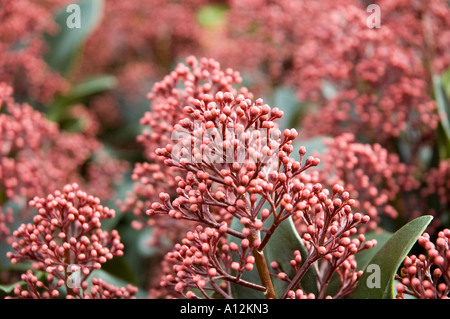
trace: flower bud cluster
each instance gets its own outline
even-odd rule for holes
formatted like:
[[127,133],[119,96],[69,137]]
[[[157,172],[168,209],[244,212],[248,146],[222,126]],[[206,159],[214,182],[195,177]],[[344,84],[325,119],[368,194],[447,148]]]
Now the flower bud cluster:
[[[45,272],[57,281],[57,287],[66,285],[67,295],[83,297],[83,292],[78,289],[70,287],[68,279],[73,272],[80,271],[80,280],[83,291],[87,289],[87,279],[93,270],[100,269],[102,265],[116,256],[122,256],[124,247],[116,230],[109,232],[101,229],[102,220],[115,217],[115,211],[101,205],[99,199],[79,189],[78,184],[67,184],[62,191],[56,191],[45,198],[36,197],[28,203],[37,210],[32,223],[23,224],[13,233],[14,239],[11,245],[15,252],[8,252],[7,257],[11,259],[12,264],[29,261],[33,269]],[[28,282],[37,285],[35,289],[43,287],[38,283],[32,275],[28,274]],[[49,295],[53,296],[52,280],[48,280],[50,287],[45,288]],[[20,290],[19,296],[29,295],[38,296],[33,290],[26,293]]]
[[[183,128],[188,134],[178,139],[178,145],[170,144],[156,150],[158,155],[165,158],[164,163],[185,172],[185,177],[177,176],[177,197],[171,202],[169,193],[160,192],[160,203],[154,202],[146,213],[151,216],[158,214],[166,214],[176,219],[185,219],[199,222],[211,227],[219,227],[218,219],[227,221],[227,216],[238,218],[252,228],[260,229],[264,221],[272,214],[279,214],[278,223],[290,216],[294,208],[291,202],[296,187],[295,180],[303,171],[319,164],[320,160],[311,156],[304,160],[306,150],[302,147],[300,151],[301,160],[297,161],[290,157],[293,150],[292,142],[297,136],[296,130],[285,130],[282,134],[273,121],[283,116],[283,112],[276,108],[272,108],[259,99],[253,102],[241,94],[235,97],[232,93],[219,91],[214,97],[206,94],[202,100],[194,99],[187,113],[196,113],[197,126],[188,118],[183,119],[175,127]],[[225,139],[216,144],[202,135],[208,127],[220,132],[226,129],[235,129]],[[187,148],[193,145],[192,156],[179,159],[173,151],[180,143],[183,147],[177,156]],[[261,209],[265,201],[269,202],[272,209]],[[212,161],[214,151],[221,155]],[[217,217],[212,215],[218,211],[223,212]],[[281,207],[280,212],[276,212],[277,205]],[[244,155],[239,158],[239,152]]]
[[[225,91],[219,91],[213,95],[206,93],[197,98],[190,98],[183,110],[185,117],[172,127],[178,134],[176,139],[157,149],[156,153],[166,166],[174,167],[183,173],[174,178],[177,184],[176,195],[160,192],[159,201],[153,202],[147,212],[150,217],[167,215],[174,220],[190,221],[201,225],[196,236],[189,233],[184,248],[180,245],[175,246],[175,250],[167,255],[166,265],[173,264],[162,283],[188,298],[194,298],[193,292],[185,294],[184,287],[190,287],[218,291],[223,296],[230,296],[230,292],[208,277],[210,266],[219,272],[221,281],[236,281],[240,275],[239,271],[249,271],[252,266],[247,257],[259,258],[279,225],[292,216],[301,229],[306,229],[302,236],[309,253],[307,260],[296,272],[301,277],[306,269],[319,261],[324,264],[324,283],[319,297],[323,298],[330,276],[337,271],[342,275],[342,288],[339,293],[345,295],[350,293],[360,273],[356,272],[356,265],[353,256],[358,252],[376,245],[373,241],[366,242],[363,234],[354,240],[350,238],[357,233],[358,227],[369,222],[370,218],[358,212],[352,213],[355,202],[341,185],[334,185],[332,196],[321,184],[303,183],[305,171],[319,164],[320,160],[312,156],[306,157],[306,148],[299,147],[300,161],[293,159],[293,142],[297,136],[296,129],[286,129],[282,133],[275,122],[283,116],[283,112],[264,103],[262,99],[253,100],[243,95]],[[241,259],[219,268],[209,263],[214,259],[209,252],[229,245],[210,242],[207,235],[200,234],[204,227],[214,239],[222,233],[237,239],[242,252]],[[197,254],[195,261],[204,264],[186,269],[179,264],[191,264],[191,254]],[[240,220],[241,229],[231,228],[231,221]],[[239,273],[236,277],[229,273],[225,275],[226,266]],[[252,254],[246,257],[244,248],[252,246]],[[204,239],[195,241],[195,248],[189,248],[196,237]],[[296,281],[291,289],[301,289]],[[259,233],[265,233],[264,239],[259,240]],[[189,250],[189,257],[186,262],[186,255]],[[208,297],[205,290],[202,297]],[[260,289],[257,284],[253,288]]]
[[[248,282],[241,278],[243,273],[253,269],[255,260],[251,253],[252,249],[256,247],[255,243],[251,246],[248,239],[243,239],[239,244],[233,241],[228,243],[226,233],[227,229],[227,225],[224,221],[218,229],[207,227],[197,226],[194,232],[188,232],[180,244],[176,244],[173,251],[169,252],[165,257],[165,260],[170,266],[162,277],[161,286],[166,288],[170,288],[175,292],[187,298],[209,298],[211,291],[218,293],[223,297],[228,298],[232,296],[232,292],[230,288],[230,282],[239,285],[252,287],[264,292],[265,288],[254,283]],[[196,295],[193,288],[195,288],[201,292],[201,295]]]
[[355,136],[351,133],[346,133],[324,141],[328,148],[321,156],[323,165],[318,178],[331,187],[335,184],[341,184],[353,199],[355,198],[355,209],[362,210],[372,219],[366,226],[369,230],[375,228],[378,224],[383,213],[394,220],[398,215],[398,211],[392,204],[395,199],[400,200],[399,194],[418,188],[418,181],[414,179],[407,164],[401,162],[396,154],[391,154],[379,144],[363,144],[355,141]]
[[[191,56],[186,59],[186,64],[181,63],[168,75],[161,81],[156,83],[148,97],[152,100],[151,111],[144,114],[140,123],[146,128],[138,138],[145,148],[145,155],[149,162],[136,163],[132,177],[135,182],[134,191],[127,196],[126,200],[119,203],[121,210],[133,212],[137,219],[132,225],[140,230],[147,225],[151,226],[157,233],[170,238],[175,241],[180,239],[179,235],[174,236],[172,222],[158,223],[154,219],[146,220],[142,213],[150,207],[151,203],[157,200],[160,192],[169,192],[172,197],[175,193],[171,190],[175,190],[177,184],[176,177],[183,176],[184,172],[175,167],[165,165],[162,158],[155,153],[157,149],[172,142],[172,135],[175,126],[181,120],[191,116],[183,112],[185,106],[190,104],[191,100],[201,98],[206,94],[214,95],[219,91],[236,92],[233,85],[242,81],[239,73],[231,69],[222,69],[219,63],[212,59],[205,58],[199,59]],[[240,91],[247,97],[250,93],[243,87]],[[185,228],[181,233],[185,232],[189,228]],[[182,223],[177,223],[180,229]]]
[[[111,197],[113,190],[113,185],[120,181],[122,175],[128,167],[127,163],[113,159],[102,150],[99,142],[94,137],[79,133],[71,133],[62,131],[57,124],[46,119],[44,114],[37,111],[30,105],[16,103],[13,97],[13,89],[5,83],[0,83],[0,186],[5,198],[0,199],[0,210],[5,211],[11,201],[20,204],[14,215],[17,224],[30,217],[28,208],[20,202],[27,202],[35,196],[44,196],[63,186],[69,181],[78,183],[103,199]],[[3,229],[6,224],[0,221]]]
[[397,298],[401,299],[405,298],[405,295],[410,295],[422,299],[448,299],[450,295],[450,229],[445,229],[439,232],[435,243],[432,242],[428,233],[424,233],[417,241],[426,251],[426,255],[423,254],[417,255],[406,256],[403,265],[397,278],[401,282],[396,285],[397,291]]
[[356,271],[356,263],[354,255],[363,250],[372,248],[377,244],[376,240],[366,240],[364,234],[358,234],[361,230],[361,226],[365,225],[370,221],[370,217],[358,212],[353,212],[353,208],[356,202],[339,184],[334,185],[332,194],[320,184],[306,184],[300,183],[298,193],[293,212],[294,221],[302,237],[303,242],[309,254],[303,264],[299,251],[295,253],[291,265],[297,274],[306,271],[305,265],[316,263],[321,270],[317,276],[321,277],[318,297],[324,298],[331,277],[335,272],[339,274],[341,285],[335,296],[343,296],[351,293],[361,273]]

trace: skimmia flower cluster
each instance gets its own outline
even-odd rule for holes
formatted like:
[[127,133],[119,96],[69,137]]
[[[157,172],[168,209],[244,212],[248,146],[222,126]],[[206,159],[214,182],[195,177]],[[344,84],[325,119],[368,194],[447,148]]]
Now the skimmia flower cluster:
[[445,216],[445,212],[447,212],[450,208],[450,160],[440,160],[438,167],[430,169],[425,178],[425,182],[426,186],[422,190],[422,195],[423,199],[427,199],[432,202],[435,206],[430,207],[430,212],[438,216]]
[[[43,196],[65,185],[67,180],[80,183],[82,185],[88,185],[88,190],[105,199],[112,196],[114,183],[119,182],[128,165],[124,162],[112,158],[103,151],[99,142],[94,137],[79,133],[71,133],[62,131],[57,124],[46,119],[44,114],[37,111],[27,104],[16,103],[12,97],[13,91],[11,87],[4,83],[0,83],[0,188],[4,194],[0,199],[0,208],[4,211],[1,216],[2,234],[6,234],[6,222],[11,223],[12,214],[8,211],[12,210],[7,205],[9,201],[20,203],[22,198],[26,202],[36,196]],[[24,213],[16,214],[18,223],[22,217],[26,217],[27,207],[22,207]]]
[[[61,280],[55,280],[54,274],[47,274],[44,281],[37,278],[30,269],[20,277],[27,285],[28,290],[24,290],[19,286],[15,288],[14,293],[21,299],[52,299],[57,298],[60,294],[58,288],[62,287],[65,283]],[[92,278],[91,282],[91,286],[89,289],[85,283],[81,289],[83,292],[79,295],[86,299],[127,299],[134,298],[134,294],[136,293],[136,288],[130,285],[126,287],[116,287],[98,278]],[[67,299],[73,299],[79,296],[67,295]]]
[[[367,24],[367,5],[357,0],[334,1],[322,0],[313,3],[291,0],[262,1],[258,0],[231,1],[228,23],[224,38],[217,39],[217,51],[211,55],[231,65],[246,66],[250,69],[263,69],[271,86],[290,85],[296,90],[301,101],[315,101],[317,105],[302,121],[302,134],[311,135],[331,134],[335,136],[345,132],[351,132],[371,143],[378,143],[391,149],[393,139],[402,139],[411,149],[409,154],[414,160],[418,145],[428,145],[433,138],[438,119],[435,113],[436,107],[432,98],[431,75],[440,73],[448,67],[450,61],[447,48],[450,40],[448,31],[450,10],[446,1],[442,0],[425,3],[413,0],[403,1],[377,1],[382,13],[382,28],[369,28]],[[228,41],[238,42],[234,47]],[[248,54],[242,55],[243,50]]]
[[[378,164],[370,168],[360,163],[345,171],[332,167],[336,177],[329,187],[336,183],[343,183],[371,217],[384,213],[399,220],[408,221],[426,212],[435,216],[433,227],[444,224],[447,228],[445,215],[448,210],[445,195],[440,196],[438,205],[433,189],[437,186],[444,193],[445,175],[436,174],[437,170],[445,171],[446,163],[436,163],[439,140],[439,116],[435,99],[435,77],[443,75],[450,65],[450,56],[447,49],[450,43],[449,23],[450,9],[447,1],[438,0],[431,3],[414,0],[396,1],[376,1],[381,13],[381,28],[371,28],[368,24],[369,14],[367,4],[356,0],[335,1],[321,0],[315,2],[274,0],[231,1],[223,37],[217,39],[211,55],[230,65],[239,65],[243,68],[263,70],[262,75],[255,76],[254,84],[260,86],[259,79],[266,84],[265,90],[290,87],[296,92],[302,114],[299,120],[299,136],[303,138],[329,136],[342,140],[341,134],[351,133],[355,137],[354,146],[361,142],[376,151],[380,146],[390,168],[384,169]],[[369,187],[364,187],[366,176],[371,179]],[[427,153],[433,153],[434,159],[427,159]],[[358,187],[358,194],[351,190],[351,186]],[[372,218],[371,229],[378,219]],[[229,41],[239,43],[235,47]]]
[[[303,184],[300,177],[304,171],[318,165],[320,160],[312,156],[306,157],[306,148],[300,147],[300,162],[290,157],[294,150],[292,142],[297,136],[297,131],[288,129],[281,133],[275,121],[283,116],[283,112],[264,103],[262,99],[253,100],[242,94],[219,91],[214,95],[206,93],[196,98],[190,98],[183,109],[184,118],[175,125],[171,143],[156,150],[156,154],[164,159],[164,164],[185,173],[176,177],[177,185],[175,200],[166,192],[159,193],[160,201],[153,203],[147,212],[149,216],[166,215],[171,219],[191,221],[193,226],[199,224],[195,231],[188,232],[185,239],[166,255],[166,261],[173,264],[170,272],[164,275],[161,284],[187,297],[195,297],[192,287],[200,288],[203,297],[209,297],[208,291],[212,290],[227,298],[232,296],[230,283],[247,287],[263,292],[267,298],[276,298],[269,269],[264,256],[264,250],[278,227],[292,217],[304,222],[309,233],[302,236],[309,253],[281,297],[291,296],[291,292],[302,288],[299,284],[308,269],[322,259],[321,270],[323,278],[317,297],[324,297],[329,280],[335,271],[341,274],[342,284],[337,296],[350,293],[358,277],[352,256],[362,249],[373,247],[374,242],[364,242],[364,235],[353,241],[349,236],[356,235],[358,225],[369,223],[370,217],[351,211],[355,202],[341,186],[335,185],[332,195],[319,184]],[[260,283],[250,283],[242,279],[242,274],[253,269],[253,264],[258,271]],[[233,227],[233,222],[239,221],[240,227]],[[238,242],[229,242],[232,237]]]
[[397,284],[397,298],[402,299],[405,295],[409,295],[422,299],[432,299],[449,298],[450,290],[450,252],[449,247],[450,233],[450,229],[445,229],[439,232],[435,244],[431,241],[428,233],[424,233],[418,240],[419,244],[426,250],[427,256],[421,254],[418,256],[414,255],[406,257],[400,275],[397,275],[397,279],[401,282]]
[[[169,192],[172,196],[177,185],[176,176],[184,173],[177,168],[165,165],[162,159],[155,153],[158,148],[171,142],[171,137],[175,125],[186,116],[183,112],[184,107],[189,104],[192,99],[200,98],[207,94],[215,94],[219,91],[235,92],[232,85],[242,81],[239,73],[230,69],[222,70],[219,63],[211,59],[204,58],[199,60],[191,56],[186,59],[187,65],[181,63],[167,76],[162,81],[155,84],[149,97],[152,101],[151,112],[146,112],[141,120],[141,124],[146,128],[138,138],[145,148],[145,155],[149,162],[139,163],[135,165],[132,177],[135,181],[134,192],[120,205],[123,210],[130,210],[139,218],[134,224],[139,230],[147,223],[155,227],[156,232],[168,237],[179,239],[171,230],[171,223],[154,223],[153,219],[146,221],[142,215],[154,200],[158,200],[160,192]],[[242,93],[249,95],[246,90],[242,88]]]
[[3,31],[0,36],[0,82],[4,81],[12,84],[18,96],[25,100],[28,96],[42,103],[50,102],[54,95],[67,89],[68,83],[58,74],[50,69],[44,60],[45,46],[42,34],[55,32],[57,27],[52,17],[52,11],[60,5],[67,1],[63,0],[53,1],[42,1],[38,2],[27,0],[19,0],[15,1],[1,0],[0,5],[0,27]]
[[[343,185],[356,201],[355,207],[367,213],[371,220],[368,226],[369,229],[375,229],[380,220],[380,215],[384,214],[393,219],[397,218],[399,211],[392,205],[395,200],[401,200],[400,195],[419,187],[418,182],[411,173],[411,168],[400,160],[396,154],[390,153],[379,144],[364,144],[356,142],[353,134],[345,133],[336,137],[327,139],[324,143],[328,148],[322,155],[322,166],[318,179],[323,180],[330,187],[337,183]],[[412,216],[403,216],[408,219]]]
[[[363,250],[371,248],[377,244],[376,240],[365,241],[365,236],[359,233],[370,220],[369,216],[357,212],[353,213],[352,208],[356,203],[344,189],[341,185],[335,183],[331,197],[328,190],[323,188],[321,184],[310,184],[300,191],[304,198],[301,205],[295,206],[300,209],[294,212],[293,216],[299,232],[302,236],[303,242],[309,254],[304,262],[300,252],[296,250],[290,264],[296,273],[292,279],[280,269],[276,261],[272,262],[271,266],[277,273],[278,278],[287,281],[289,291],[283,295],[288,298],[297,299],[306,297],[331,298],[339,298],[351,294],[362,272],[356,270],[357,263],[354,258],[355,254]],[[308,271],[310,266],[315,264],[318,284],[317,296],[302,289],[295,289],[299,279]],[[332,277],[337,272],[340,282],[339,288],[331,293],[328,289]],[[306,231],[302,232],[306,227]]]
[[[21,276],[29,287],[23,289],[19,284],[15,289],[15,294],[20,298],[55,298],[59,296],[59,287],[65,287],[68,298],[129,297],[136,293],[136,288],[130,286],[125,289],[111,286],[100,280],[91,279],[93,286],[89,288],[89,277],[95,269],[100,269],[102,265],[116,256],[122,256],[124,246],[121,242],[118,232],[114,230],[110,232],[101,229],[101,223],[104,218],[114,218],[115,211],[101,205],[99,199],[79,189],[78,184],[71,184],[64,187],[62,192],[56,191],[45,198],[35,197],[29,204],[39,212],[33,217],[33,223],[23,224],[13,233],[14,239],[11,247],[16,251],[6,254],[13,264],[29,261],[33,270],[46,272],[47,276],[44,281],[40,279],[30,271]],[[73,277],[75,272],[79,272],[79,283]]]
[[99,118],[103,127],[116,127],[124,123],[120,106],[119,99],[126,99],[128,107],[134,105],[137,97],[144,96],[148,89],[148,82],[153,82],[166,74],[180,57],[198,53],[200,49],[201,30],[196,19],[196,12],[207,2],[203,0],[192,0],[172,1],[150,0],[144,2],[134,1],[109,0],[104,2],[104,14],[98,27],[88,39],[81,55],[80,66],[77,71],[77,76],[85,78],[96,74],[112,74],[117,77],[119,84],[113,91],[103,93],[90,103],[90,107]]

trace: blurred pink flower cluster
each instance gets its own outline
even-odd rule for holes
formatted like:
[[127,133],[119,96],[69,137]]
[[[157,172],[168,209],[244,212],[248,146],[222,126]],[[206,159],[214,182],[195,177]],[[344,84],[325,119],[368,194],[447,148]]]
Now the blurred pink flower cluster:
[[0,204],[0,210],[5,206],[5,214],[0,220],[5,219],[2,223],[2,233],[8,233],[5,221],[11,224],[12,220],[11,208],[6,208],[10,200],[20,204],[22,213],[16,216],[17,222],[28,217],[27,209],[24,203],[35,196],[43,196],[65,185],[68,181],[77,182],[86,186],[89,191],[106,200],[114,194],[113,188],[115,184],[120,183],[123,174],[128,167],[128,163],[111,158],[102,148],[101,144],[94,137],[78,133],[72,133],[61,131],[57,124],[46,119],[44,114],[37,111],[27,104],[16,103],[13,98],[13,89],[4,83],[0,83],[0,185],[3,192]]
[[323,0],[312,3],[303,1],[279,1],[247,0],[243,1],[231,1],[230,5],[228,29],[213,48],[210,55],[225,63],[234,66],[239,65],[241,71],[248,69],[263,69],[262,74],[255,76],[255,85],[268,84],[268,90],[274,85],[290,85],[296,90],[300,100],[317,102],[303,121],[301,133],[307,136],[325,134],[338,135],[344,132],[351,132],[357,136],[362,136],[370,143],[376,142],[391,149],[392,138],[401,138],[411,146],[429,143],[438,122],[434,102],[431,97],[431,75],[440,73],[450,65],[450,56],[447,49],[450,44],[449,25],[450,10],[444,0],[427,3],[419,1],[377,1],[382,13],[382,27],[373,29],[367,26],[366,21],[369,15],[360,1],[335,1]]
[[[105,297],[117,298],[124,297],[129,297],[136,293],[136,288],[131,286],[124,289],[120,289],[105,283],[101,280],[92,280],[93,286],[88,290],[88,278],[93,271],[115,256],[122,256],[124,246],[120,241],[120,236],[116,230],[109,232],[101,229],[101,223],[103,219],[114,217],[116,211],[100,205],[100,199],[80,190],[77,184],[69,184],[63,187],[63,192],[56,191],[45,198],[34,197],[30,202],[30,207],[35,207],[38,212],[33,218],[33,223],[22,224],[13,234],[14,240],[11,247],[17,252],[8,252],[7,256],[13,264],[25,261],[31,261],[32,268],[37,271],[41,270],[47,273],[47,285],[41,281],[29,270],[22,278],[28,285],[28,289],[23,289],[19,284],[15,289],[15,294],[21,298],[57,298],[59,294],[58,287],[66,286],[67,298],[95,298],[100,291],[100,298]],[[70,277],[76,271],[80,272],[78,284]]]
[[[381,28],[371,28],[366,24],[369,14],[361,1],[338,1],[320,0],[313,3],[301,1],[279,1],[247,0],[230,2],[230,9],[227,13],[228,22],[211,47],[211,55],[223,62],[233,66],[238,65],[241,71],[256,69],[264,71],[249,80],[256,87],[266,92],[279,86],[290,86],[296,91],[299,102],[306,102],[298,124],[300,138],[307,138],[327,135],[338,139],[337,144],[341,143],[343,133],[353,133],[356,148],[357,143],[367,144],[367,148],[381,149],[390,167],[401,172],[402,177],[395,173],[387,184],[383,182],[378,190],[385,199],[378,210],[386,208],[393,218],[398,212],[389,205],[402,192],[402,218],[411,219],[427,208],[430,192],[419,190],[421,184],[435,176],[434,184],[441,184],[442,193],[446,191],[444,178],[429,172],[421,156],[438,144],[437,130],[440,121],[434,98],[433,76],[442,74],[450,65],[450,56],[447,49],[450,44],[450,9],[446,1],[440,0],[428,3],[414,0],[376,2],[381,11]],[[380,182],[390,172],[378,166],[379,177],[370,176],[372,185]],[[335,178],[343,181],[349,177],[337,168],[327,167],[324,174],[335,171]],[[432,208],[430,212],[437,217],[445,213],[445,206]],[[370,214],[374,217],[374,206],[370,205]],[[441,202],[447,201],[448,196],[441,195]],[[329,165],[334,166],[335,153]],[[351,174],[362,172],[355,168]],[[444,162],[434,166],[445,167]]]
[[30,98],[42,103],[46,103],[52,101],[55,94],[60,93],[68,89],[68,84],[65,79],[51,69],[46,63],[44,57],[47,49],[43,37],[44,33],[53,33],[59,31],[52,17],[52,11],[56,9],[66,1],[41,1],[17,0],[13,1],[3,0],[0,3],[0,27],[2,31],[0,37],[0,82],[6,82],[13,86],[16,94],[23,100]]
[[97,97],[91,104],[92,109],[104,126],[116,126],[123,123],[123,118],[114,115],[120,114],[119,98],[133,103],[147,92],[149,84],[167,74],[176,62],[188,55],[201,53],[200,47],[201,29],[197,22],[196,14],[200,7],[208,2],[204,0],[196,0],[168,1],[154,0],[142,2],[138,1],[132,1],[112,0],[106,1],[103,16],[99,26],[89,38],[83,50],[79,67],[76,71],[79,78],[99,74],[112,74],[118,78],[118,86],[114,91]]
[[363,144],[355,141],[355,136],[351,133],[345,133],[334,138],[329,138],[325,143],[329,149],[322,153],[323,167],[320,171],[318,179],[326,181],[327,185],[333,185],[337,183],[343,185],[346,189],[357,202],[355,207],[367,213],[371,219],[368,229],[375,229],[380,221],[380,215],[384,214],[392,219],[396,219],[399,213],[396,208],[391,205],[400,194],[416,189],[420,186],[418,181],[414,177],[409,166],[401,162],[396,154],[390,153],[379,144]]

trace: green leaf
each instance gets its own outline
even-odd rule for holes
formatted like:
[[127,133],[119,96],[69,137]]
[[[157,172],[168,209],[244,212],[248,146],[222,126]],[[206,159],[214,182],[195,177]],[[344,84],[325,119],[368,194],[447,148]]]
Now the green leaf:
[[[256,290],[241,286],[240,284],[231,283],[231,287],[232,293],[234,298],[239,299],[265,299],[264,293]],[[244,272],[241,278],[247,281],[254,283],[260,284],[261,282],[257,269],[254,266],[253,270]],[[243,226],[238,218],[233,218],[230,228],[234,230],[241,231],[243,228]],[[229,236],[228,243],[235,242],[240,248],[240,239],[233,236]],[[236,253],[233,256],[233,261],[239,261],[239,257]]]
[[[133,218],[130,214],[126,214],[120,224],[115,227],[118,231],[121,237],[121,241],[124,245],[124,253],[123,257],[137,279],[137,282],[144,282],[148,279],[149,263],[149,255],[143,255],[141,246],[149,246],[149,241],[143,242],[144,235],[148,234],[147,230],[136,231],[132,226],[131,228],[130,223]],[[158,253],[164,254],[153,247],[148,248],[155,251],[155,261]]]
[[[270,239],[264,251],[269,265],[271,261],[276,261],[279,265],[282,271],[286,273],[292,279],[295,275],[295,270],[290,266],[290,262],[294,257],[294,251],[299,249],[303,262],[308,258],[308,253],[295,227],[291,217],[290,217],[279,225]],[[310,267],[301,281],[302,289],[307,293],[312,293],[317,294],[318,290],[317,283],[317,276],[313,267]],[[277,296],[280,297],[288,286],[288,283],[277,278],[273,278],[273,283]]]
[[[159,252],[157,247],[150,245],[151,240],[154,236],[153,232],[153,228],[147,228],[140,231],[138,236],[136,240],[136,247],[138,252],[140,256],[145,257],[151,257],[156,256]],[[159,239],[168,247],[169,243],[164,241],[164,237]]]
[[112,275],[116,276],[116,277],[134,285],[138,284],[137,283],[137,278],[133,270],[130,266],[127,260],[123,256],[121,257],[117,256],[105,263],[102,267],[102,269]]
[[47,35],[46,39],[49,49],[46,57],[46,61],[50,67],[64,76],[66,76],[75,60],[78,52],[86,40],[92,33],[99,23],[102,16],[104,4],[104,0],[83,0],[76,3],[80,9],[80,28],[69,28],[67,24],[68,20],[72,18],[73,11],[66,12],[67,6],[55,15],[55,21],[59,27],[59,33],[52,35]]
[[[365,269],[363,274],[359,279],[351,299],[392,299],[394,296],[394,279],[399,267],[416,242],[419,236],[422,235],[426,228],[434,217],[427,215],[418,218],[408,223],[400,229],[381,246],[377,252],[371,259]],[[379,275],[380,287],[369,287],[367,283],[371,282],[372,276]],[[374,271],[368,271],[368,266],[375,265],[379,267],[380,272]]]
[[443,72],[443,73],[441,77],[442,81],[442,84],[447,96],[450,97],[450,68]]
[[115,210],[116,213],[114,218],[110,219],[104,219],[102,222],[102,229],[110,231],[116,228],[126,214],[118,207],[117,203],[117,199],[125,200],[127,193],[133,190],[134,181],[131,178],[131,173],[127,173],[123,176],[123,180],[121,184],[116,186],[114,190],[115,195],[113,199],[110,199],[104,202],[104,205],[110,208]]
[[440,77],[434,74],[433,81],[434,93],[439,117],[440,121],[439,122],[438,134],[439,146],[439,153],[441,159],[445,159],[450,158],[450,107],[447,96]]
[[364,270],[371,260],[380,249],[394,234],[390,232],[384,231],[381,233],[373,233],[373,232],[365,234],[365,240],[368,241],[373,239],[377,239],[377,245],[374,247],[363,251],[356,254],[355,258],[357,262],[357,270]]
[[85,100],[87,97],[107,91],[115,88],[117,84],[117,81],[115,77],[111,75],[98,75],[86,79],[81,83],[73,87],[69,94],[64,98],[73,103]]
[[67,108],[72,105],[85,102],[93,95],[98,94],[114,89],[117,85],[117,81],[115,77],[110,75],[97,75],[99,76],[90,77],[79,84],[74,86],[66,95],[57,97],[51,106],[48,115],[48,119],[53,121],[58,122],[68,117]]
[[12,294],[16,285],[19,284],[23,285],[26,282],[20,281],[18,282],[7,285],[0,285],[0,298],[4,298],[4,297]]

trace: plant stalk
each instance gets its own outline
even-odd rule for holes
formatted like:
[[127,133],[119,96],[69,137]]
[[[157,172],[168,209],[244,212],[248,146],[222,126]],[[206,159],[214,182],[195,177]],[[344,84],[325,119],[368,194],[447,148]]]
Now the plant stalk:
[[[251,251],[255,259],[255,262],[260,279],[262,285],[267,289],[264,293],[266,299],[276,299],[276,295],[267,265],[264,255],[263,251],[258,250],[258,246]],[[251,247],[253,247],[255,242],[258,238],[258,232],[254,232],[250,235],[249,240]]]

